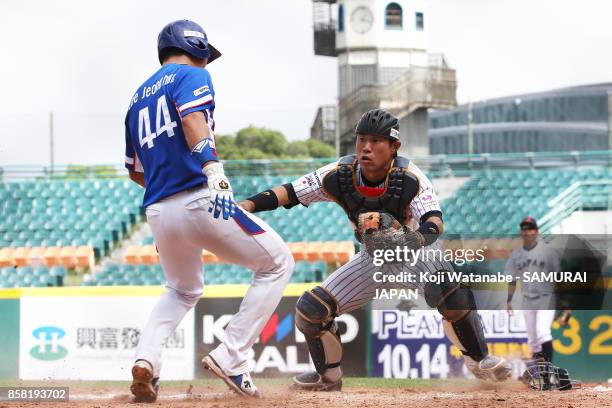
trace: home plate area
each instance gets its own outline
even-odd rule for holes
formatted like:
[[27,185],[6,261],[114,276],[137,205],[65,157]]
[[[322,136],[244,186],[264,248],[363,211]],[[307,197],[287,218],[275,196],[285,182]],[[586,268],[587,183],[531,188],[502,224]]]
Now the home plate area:
[[[170,382],[163,384],[157,402],[152,406],[183,407],[317,407],[378,407],[382,406],[441,407],[496,407],[536,406],[541,407],[612,407],[612,386],[600,384],[583,384],[582,388],[569,391],[534,391],[526,389],[520,382],[512,380],[502,384],[494,384],[471,380],[400,380],[361,378],[346,378],[343,392],[316,392],[294,391],[287,389],[289,382],[285,379],[271,379],[259,378],[257,384],[264,396],[260,399],[249,399],[240,397],[225,389],[223,385],[213,380],[202,380],[187,382]],[[56,383],[52,386],[68,386],[70,390],[70,403],[45,403],[44,406],[111,407],[134,407],[129,390],[129,383],[115,382],[102,383],[78,382],[69,382],[65,384]],[[17,407],[41,406],[39,402],[15,402],[2,406]],[[21,383],[20,386],[41,385]]]

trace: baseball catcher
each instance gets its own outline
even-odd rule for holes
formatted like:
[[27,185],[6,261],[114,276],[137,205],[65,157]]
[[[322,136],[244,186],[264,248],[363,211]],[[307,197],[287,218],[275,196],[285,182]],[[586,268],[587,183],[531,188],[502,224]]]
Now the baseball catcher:
[[[385,110],[375,109],[364,113],[356,127],[356,154],[342,158],[292,182],[255,195],[240,203],[243,208],[252,212],[273,210],[281,206],[290,208],[299,204],[306,206],[316,202],[332,201],[341,206],[354,226],[357,239],[363,243],[361,251],[327,278],[322,284],[304,293],[297,302],[295,321],[298,328],[305,336],[316,371],[300,374],[294,378],[293,388],[309,390],[340,390],[342,385],[341,359],[343,350],[335,320],[340,315],[363,306],[375,297],[376,289],[384,284],[376,283],[372,278],[376,268],[373,263],[373,253],[378,249],[405,247],[412,249],[441,247],[437,239],[443,231],[442,213],[431,182],[413,162],[396,154],[401,145],[398,119]],[[464,355],[466,364],[476,377],[498,381],[508,379],[511,367],[501,357],[489,356],[482,327],[471,291],[456,283],[415,283],[430,307],[436,307],[442,315],[445,333]],[[452,271],[451,265],[446,261],[417,259],[416,262],[391,262],[383,265],[380,270],[385,274],[428,272],[434,274]]]

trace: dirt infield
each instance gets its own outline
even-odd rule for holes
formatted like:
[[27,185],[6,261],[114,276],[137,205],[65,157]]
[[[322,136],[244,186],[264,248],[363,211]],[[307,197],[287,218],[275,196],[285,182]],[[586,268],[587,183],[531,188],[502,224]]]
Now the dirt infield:
[[587,384],[580,389],[565,392],[555,391],[542,392],[530,391],[515,380],[501,385],[494,385],[481,382],[457,381],[437,381],[412,383],[408,381],[401,382],[396,380],[367,380],[349,379],[342,392],[321,393],[289,391],[286,386],[287,381],[269,380],[260,380],[258,385],[264,396],[258,400],[240,398],[225,390],[221,385],[210,382],[177,383],[162,388],[159,400],[154,404],[133,404],[128,393],[128,383],[96,384],[70,383],[70,403],[46,403],[0,402],[0,408],[65,406],[104,408],[147,406],[186,408],[197,407],[326,407],[356,408],[379,407],[443,407],[450,408],[473,407],[536,407],[540,408],[599,407],[612,407],[612,387],[607,385]]

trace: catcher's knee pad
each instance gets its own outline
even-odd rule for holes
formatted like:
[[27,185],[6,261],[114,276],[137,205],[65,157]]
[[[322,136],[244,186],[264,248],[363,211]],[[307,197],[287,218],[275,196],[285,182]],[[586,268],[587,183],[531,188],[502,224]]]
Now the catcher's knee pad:
[[338,381],[341,377],[340,363],[342,356],[342,347],[340,339],[337,333],[337,326],[334,320],[338,309],[336,301],[328,291],[318,286],[304,293],[298,300],[296,307],[296,326],[305,336],[313,362],[318,373],[322,375],[328,381]]
[[[462,319],[470,310],[476,310],[476,306],[472,290],[457,283],[447,281],[449,279],[445,279],[438,283],[429,283],[425,285],[424,290],[425,300],[430,307],[436,307],[446,320],[455,321]],[[448,273],[447,271],[437,271],[438,275]]]
[[328,325],[332,322],[336,315],[337,311],[337,305],[335,300],[329,292],[320,286],[314,288],[305,292],[298,300],[296,306],[296,326],[305,336],[318,337],[323,330],[326,330]]

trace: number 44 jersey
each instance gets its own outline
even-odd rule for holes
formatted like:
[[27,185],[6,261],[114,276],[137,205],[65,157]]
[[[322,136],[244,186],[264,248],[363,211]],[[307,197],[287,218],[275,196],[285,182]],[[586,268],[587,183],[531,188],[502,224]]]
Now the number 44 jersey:
[[[201,170],[201,164],[192,157],[182,129],[181,119],[192,112],[203,111],[212,136],[214,128],[214,91],[210,75],[206,69],[191,66],[175,64],[166,64],[140,86],[132,98],[125,120],[125,165],[130,171],[143,172],[146,186],[143,208],[164,198],[190,188],[206,183],[206,179]],[[214,135],[211,142],[214,149]]]

